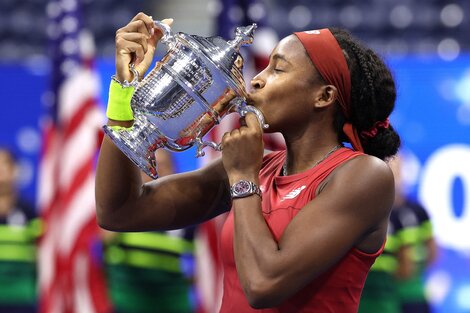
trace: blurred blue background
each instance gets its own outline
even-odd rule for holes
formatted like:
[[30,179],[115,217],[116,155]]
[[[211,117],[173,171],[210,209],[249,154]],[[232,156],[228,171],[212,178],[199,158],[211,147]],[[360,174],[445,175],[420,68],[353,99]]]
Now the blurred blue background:
[[[124,25],[137,12],[143,10],[158,18],[175,17],[175,30],[202,35],[213,35],[223,26],[217,18],[223,11],[227,27],[250,19],[270,28],[279,38],[299,29],[310,29],[334,25],[347,28],[385,57],[396,78],[399,94],[396,109],[391,120],[402,136],[405,159],[405,187],[408,194],[423,203],[431,215],[440,252],[438,260],[427,275],[427,289],[435,312],[450,313],[470,312],[470,39],[467,34],[470,27],[470,1],[408,0],[381,0],[353,1],[325,0],[317,1],[285,0],[224,2],[203,0],[187,1],[178,0],[156,1],[131,0],[123,1],[103,0],[97,1],[87,0],[84,18],[95,39],[96,45],[96,66],[102,80],[101,104],[106,102],[109,79],[113,72],[114,36],[116,29]],[[41,119],[47,108],[50,65],[47,55],[47,0],[0,0],[0,91],[3,99],[0,128],[0,145],[8,146],[16,153],[21,164],[20,191],[23,197],[34,203],[36,199],[37,167],[41,144]],[[180,172],[196,168],[198,163],[192,150],[175,155]]]

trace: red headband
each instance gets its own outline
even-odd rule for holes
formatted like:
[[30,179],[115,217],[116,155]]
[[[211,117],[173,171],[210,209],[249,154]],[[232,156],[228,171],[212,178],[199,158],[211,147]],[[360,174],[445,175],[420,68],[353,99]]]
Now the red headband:
[[351,114],[351,88],[350,73],[343,52],[336,39],[328,28],[308,31],[294,33],[298,38],[306,50],[315,67],[327,84],[335,86],[338,91],[338,101],[347,121],[343,127],[343,131],[350,141],[354,149],[364,152],[356,129],[349,121]]

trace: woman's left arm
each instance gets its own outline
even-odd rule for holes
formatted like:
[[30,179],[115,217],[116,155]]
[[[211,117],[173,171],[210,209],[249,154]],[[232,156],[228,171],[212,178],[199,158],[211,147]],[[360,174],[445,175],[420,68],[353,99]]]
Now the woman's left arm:
[[[371,156],[359,156],[347,162],[334,172],[332,177],[319,195],[302,209],[289,224],[278,242],[273,237],[263,217],[261,207],[261,198],[255,195],[233,200],[234,220],[234,252],[238,275],[243,289],[251,306],[256,308],[271,307],[279,304],[294,294],[310,282],[335,264],[353,247],[366,247],[374,252],[379,249],[385,238],[388,219],[394,196],[394,185],[393,176],[389,168],[383,161]],[[239,158],[225,157],[224,165],[229,175],[230,183],[242,178],[258,182],[258,177],[250,177],[253,169],[244,168],[256,164],[256,160],[239,164],[239,170],[229,170],[234,164],[232,159],[239,160],[251,152],[247,151],[238,151]],[[247,127],[242,127],[223,140],[224,152],[236,141],[238,136],[252,135]],[[375,238],[370,245],[370,238]]]

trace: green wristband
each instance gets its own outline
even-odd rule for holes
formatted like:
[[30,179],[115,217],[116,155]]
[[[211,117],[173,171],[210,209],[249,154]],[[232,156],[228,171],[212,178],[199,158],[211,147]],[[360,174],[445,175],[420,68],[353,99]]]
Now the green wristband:
[[118,83],[114,80],[111,80],[109,91],[108,103],[107,107],[106,116],[110,119],[117,121],[130,121],[134,119],[133,111],[132,110],[130,104],[135,88],[131,86],[129,87],[123,87]]

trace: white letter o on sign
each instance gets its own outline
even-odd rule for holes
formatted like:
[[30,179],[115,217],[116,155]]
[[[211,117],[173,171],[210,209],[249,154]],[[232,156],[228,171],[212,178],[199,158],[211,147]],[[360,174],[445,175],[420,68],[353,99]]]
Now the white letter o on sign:
[[[421,202],[430,214],[433,225],[435,236],[439,243],[445,246],[461,250],[470,250],[470,146],[455,144],[442,147],[434,152],[425,164],[422,174],[419,192],[419,197]],[[454,214],[452,198],[452,187],[454,182],[457,177],[461,179],[463,183],[463,194],[464,204],[462,216],[458,217]]]

